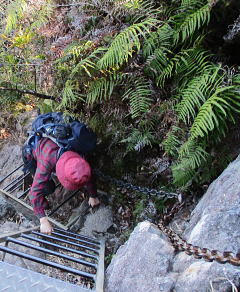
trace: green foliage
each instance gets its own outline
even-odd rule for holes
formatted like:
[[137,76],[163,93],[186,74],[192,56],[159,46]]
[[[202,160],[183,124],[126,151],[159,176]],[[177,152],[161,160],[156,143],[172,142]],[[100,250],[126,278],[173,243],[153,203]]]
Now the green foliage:
[[174,126],[173,126],[171,130],[167,133],[166,138],[162,143],[164,150],[169,156],[176,157],[179,148],[181,144],[181,139],[178,135],[182,136],[183,131],[180,127]]
[[172,28],[167,24],[163,24],[162,26],[158,27],[156,31],[151,33],[144,41],[143,48],[143,54],[144,58],[147,58],[153,55],[159,55],[159,51],[157,54],[156,50],[158,51],[160,50],[164,55],[164,52],[169,52],[170,50],[173,46],[173,38],[174,32]]
[[144,200],[137,200],[135,203],[133,211],[133,215],[135,218],[140,215],[143,211],[145,207],[145,204]]
[[64,53],[64,56],[57,60],[55,64],[62,64],[68,62],[73,68],[71,71],[69,78],[72,79],[74,78],[76,74],[78,75],[82,73],[82,71],[86,73],[90,78],[92,75],[91,71],[95,71],[92,69],[97,69],[96,63],[99,59],[102,53],[106,51],[106,49],[100,47],[93,51],[94,47],[94,46],[93,42],[89,41],[87,41],[80,45],[76,44],[73,44],[67,47]]
[[188,183],[193,178],[196,173],[196,169],[200,167],[202,163],[206,161],[208,157],[208,153],[204,150],[204,146],[198,143],[197,142],[197,141],[192,140],[185,143],[180,147],[179,152],[179,160],[170,168],[172,168],[173,176],[173,183],[179,186],[182,186]]
[[[234,113],[240,111],[240,97],[239,86],[235,80],[238,80],[238,75],[228,81],[231,85],[225,83],[226,72],[217,67],[213,67],[194,78],[188,83],[186,88],[182,88],[177,97],[180,101],[175,108],[179,118],[187,124],[192,124],[189,133],[189,138],[182,146],[176,149],[176,145],[179,141],[175,135],[174,128],[168,137],[163,143],[165,150],[168,154],[174,154],[178,153],[178,159],[172,167],[174,182],[176,185],[181,186],[191,182],[194,176],[202,179],[203,175],[198,174],[198,170],[205,167],[206,163],[209,163],[209,155],[206,151],[206,141],[208,141],[208,146],[213,145],[220,141],[222,136],[226,134],[227,128],[227,121],[234,122]],[[207,140],[210,133],[211,133],[211,139]]]
[[74,103],[78,100],[76,99],[80,99],[80,97],[74,92],[74,88],[73,84],[71,80],[67,80],[65,84],[65,86],[63,90],[61,102],[58,107],[57,109],[60,110],[60,109],[69,108],[73,107]]
[[92,104],[97,102],[101,102],[104,100],[109,100],[112,94],[114,88],[122,79],[122,75],[118,75],[114,74],[109,76],[109,80],[105,77],[96,78],[96,79],[90,82],[88,86],[87,99],[87,103]]
[[37,104],[37,108],[39,109],[41,114],[45,113],[52,112],[56,111],[57,105],[54,101],[48,99],[44,99],[46,100],[41,101]]
[[127,143],[127,151],[132,151],[132,150],[136,151],[140,151],[146,146],[150,146],[150,148],[155,141],[153,133],[152,133],[148,127],[143,127],[140,129],[132,129],[132,131],[128,138],[122,140],[121,142],[123,143]]
[[210,14],[211,8],[208,3],[204,5],[207,1],[197,0],[195,1],[190,1],[191,3],[181,6],[174,16],[170,18],[170,22],[174,28],[175,32],[175,41],[176,43],[180,42],[184,42],[194,34],[194,33],[205,25],[209,23],[210,19]]
[[[26,17],[26,12],[30,12],[28,10],[28,5],[27,1],[23,0],[17,0],[10,3],[7,8],[6,15],[6,19],[5,34],[8,34],[12,32],[17,27],[18,23],[20,20],[24,20],[25,15]],[[33,10],[31,15],[29,16],[28,29],[29,30],[31,31],[42,26],[43,25],[48,21],[48,17],[51,15],[52,11],[52,5],[50,0],[46,1],[44,1],[44,4],[37,10]],[[29,23],[30,21],[30,25],[29,27]]]
[[[50,43],[50,37],[46,42],[40,30],[48,21],[53,11],[52,1],[44,1],[42,5],[34,3],[29,10],[29,2],[22,0],[11,1],[6,12],[6,17],[0,26],[4,32],[1,36],[0,63],[6,64],[0,68],[0,86],[21,89],[35,89],[33,62],[46,68],[53,68],[49,83],[43,83],[37,87],[39,92],[48,90],[57,97],[58,103],[38,102],[42,112],[52,109],[60,110],[89,122],[92,128],[106,140],[112,138],[111,147],[121,148],[122,155],[144,150],[161,143],[166,155],[171,156],[172,164],[173,181],[176,186],[190,185],[192,181],[204,181],[208,177],[202,173],[215,159],[211,151],[228,131],[228,125],[235,120],[235,115],[239,113],[239,97],[240,75],[227,73],[221,66],[213,64],[210,53],[202,48],[202,42],[208,35],[208,26],[214,6],[206,0],[157,1],[137,0],[109,0],[97,1],[91,0],[81,3],[75,11],[81,11],[84,24],[80,32],[73,32],[74,41],[64,49],[65,44],[60,43],[55,52],[60,56],[53,64],[51,58],[55,58],[53,47],[49,54],[44,45]],[[1,104],[16,102],[21,97],[9,91],[1,91]],[[174,108],[168,108],[160,112],[160,108],[169,103],[174,104]],[[118,157],[117,165],[121,167],[122,159]],[[208,170],[209,177],[215,174],[212,170]],[[158,147],[153,147],[154,154]],[[59,38],[58,32],[54,37]]]
[[115,37],[107,51],[101,59],[97,63],[100,69],[105,70],[109,68],[119,68],[123,63],[128,61],[129,57],[132,57],[133,53],[138,52],[141,47],[141,41],[140,43],[141,38],[145,38],[147,34],[149,34],[152,27],[156,26],[157,20],[153,18],[146,19],[142,22],[134,24],[128,27]]
[[206,60],[207,56],[205,52],[198,48],[192,48],[188,49],[184,49],[175,55],[173,57],[168,59],[166,66],[162,66],[158,72],[157,82],[159,86],[163,87],[167,79],[168,79],[174,76],[176,78],[180,79],[185,78],[190,75],[191,76],[198,73],[202,72],[205,68],[209,66],[209,64]]
[[[238,108],[240,104],[239,101],[239,96],[232,96],[233,91],[235,86],[229,86],[224,88],[217,88],[215,92],[209,98],[200,108],[198,113],[190,130],[192,140],[193,139],[199,137],[203,137],[207,135],[217,127],[219,127],[221,121],[225,119],[233,119],[232,113],[232,109],[237,112],[239,112]],[[235,108],[230,104],[234,103],[238,106]]]
[[179,119],[184,121],[187,124],[196,117],[198,110],[201,106],[208,98],[212,94],[214,90],[219,84],[220,78],[218,74],[219,70],[219,67],[209,66],[203,71],[199,73],[201,74],[195,76],[191,79],[189,79],[185,86],[183,86],[179,89],[179,93],[174,97],[178,100],[180,100],[176,107],[176,111]]
[[151,103],[152,103],[152,99],[151,97],[153,92],[152,91],[150,87],[150,84],[148,80],[143,78],[137,78],[131,82],[129,87],[125,93],[123,94],[122,99],[124,100],[128,99],[130,102],[130,111],[133,119],[136,118],[149,111]]
[[6,21],[5,33],[7,34],[11,32],[12,30],[16,28],[18,19],[23,17],[25,11],[27,7],[27,2],[24,0],[16,0],[9,4],[6,13],[7,14]]

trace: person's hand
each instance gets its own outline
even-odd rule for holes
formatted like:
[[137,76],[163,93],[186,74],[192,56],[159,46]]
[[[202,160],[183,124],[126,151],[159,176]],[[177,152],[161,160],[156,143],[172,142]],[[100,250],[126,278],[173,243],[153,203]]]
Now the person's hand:
[[98,198],[94,198],[90,197],[88,201],[88,203],[92,208],[100,204],[100,202]]
[[40,218],[40,232],[46,234],[51,235],[51,234],[53,230],[52,226],[48,220],[47,217],[44,217]]

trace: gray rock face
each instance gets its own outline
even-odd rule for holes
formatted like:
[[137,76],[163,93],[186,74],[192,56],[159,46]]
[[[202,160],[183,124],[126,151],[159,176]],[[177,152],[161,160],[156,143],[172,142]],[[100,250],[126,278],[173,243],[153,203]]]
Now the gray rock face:
[[86,220],[85,220],[83,228],[81,230],[81,234],[87,235],[93,237],[102,237],[102,234],[106,233],[108,228],[113,224],[113,216],[111,208],[109,206],[105,206],[101,205],[92,215],[91,213],[86,216]]
[[[201,259],[197,259],[182,252],[175,254],[168,240],[155,228],[150,223],[144,222],[137,226],[125,245],[120,248],[107,269],[106,278],[106,292],[116,292],[149,291],[156,292],[160,291],[189,292],[200,292],[215,291],[219,292],[236,291],[240,286],[240,268],[229,264],[220,264],[216,262],[207,262]],[[240,155],[210,186],[206,193],[192,212],[190,221],[182,237],[192,244],[211,249],[217,249],[220,251],[231,251],[235,253],[239,252],[240,242],[240,186],[239,182],[240,172]]]
[[[213,182],[192,213],[192,216],[188,226],[185,231],[183,237],[191,244],[212,249],[217,249],[220,251],[231,251],[236,254],[240,246],[240,187],[239,183],[240,167],[240,155],[235,161],[231,163],[218,179]],[[187,285],[192,284],[198,292],[205,291],[212,285],[216,291],[227,291],[232,285],[229,280],[233,282],[235,286],[240,286],[240,269],[229,264],[222,265],[217,263],[209,263],[202,260],[196,260],[186,255],[180,254],[174,260],[173,270],[181,274],[175,285],[175,290],[180,292],[190,291]]]
[[[1,149],[0,164],[0,180],[16,168],[22,164],[21,149],[21,147],[17,145],[11,145],[7,144]],[[22,174],[22,173],[21,169],[15,173],[5,180],[3,182],[0,186],[2,188],[9,184],[8,183],[12,181]]]
[[13,206],[8,203],[3,197],[0,197],[0,220],[4,218],[7,218],[8,214],[10,216],[14,215],[16,211]]
[[176,274],[168,272],[171,267],[171,261],[173,260],[174,250],[168,243],[164,235],[153,225],[146,221],[139,224],[131,235],[129,239],[117,252],[106,272],[106,292],[147,292],[145,291],[152,292],[162,291],[166,292],[171,290],[175,281]]

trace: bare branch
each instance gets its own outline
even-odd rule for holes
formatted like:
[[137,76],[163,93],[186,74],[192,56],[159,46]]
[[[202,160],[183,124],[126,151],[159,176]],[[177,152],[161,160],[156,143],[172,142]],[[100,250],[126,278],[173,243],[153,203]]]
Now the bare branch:
[[29,94],[37,97],[45,99],[56,100],[56,97],[40,93],[37,92],[32,90],[22,90],[15,88],[10,88],[0,87],[0,90],[7,91],[15,91],[19,93],[25,94]]

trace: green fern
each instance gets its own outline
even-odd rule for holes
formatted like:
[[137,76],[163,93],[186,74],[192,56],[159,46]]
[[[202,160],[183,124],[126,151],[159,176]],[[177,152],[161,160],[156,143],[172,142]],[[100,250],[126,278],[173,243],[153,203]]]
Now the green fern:
[[184,121],[187,125],[192,119],[194,119],[198,111],[201,106],[208,98],[212,94],[216,87],[220,85],[222,78],[218,76],[219,67],[214,67],[209,66],[201,75],[198,75],[188,82],[185,87],[180,89],[180,91],[174,98],[181,101],[176,105],[176,111],[179,119]]
[[234,116],[233,118],[232,112],[240,112],[240,93],[236,90],[236,86],[228,86],[216,88],[215,92],[211,95],[205,103],[200,107],[198,115],[196,117],[190,130],[191,135],[190,139],[194,139],[198,137],[203,137],[207,135],[216,128],[219,128],[220,122],[221,121],[229,119],[234,121]]
[[16,28],[18,19],[23,17],[25,11],[27,7],[27,2],[24,0],[17,0],[9,4],[6,13],[6,20],[5,33],[8,34],[14,29]]
[[34,12],[31,18],[32,18],[32,22],[30,28],[31,31],[39,28],[43,26],[48,22],[49,18],[53,12],[54,6],[53,8],[52,1],[53,0],[47,0],[41,5],[40,9],[34,11]]
[[82,70],[84,70],[90,78],[92,75],[90,71],[92,69],[97,69],[96,63],[99,58],[100,58],[99,55],[106,49],[99,47],[93,52],[85,58],[79,61],[75,67],[73,69],[70,75],[70,79],[74,77],[76,73],[78,73]]
[[[7,16],[6,19],[5,34],[9,34],[12,30],[16,29],[18,22],[18,20],[21,20],[24,16],[25,11],[28,9],[28,5],[27,1],[23,0],[16,0],[9,4],[6,13]],[[28,31],[32,31],[37,28],[42,27],[40,26],[45,25],[48,20],[48,18],[51,14],[53,10],[52,4],[52,0],[48,0],[43,2],[45,3],[37,10],[33,10],[30,15],[29,18],[30,26],[28,27]]]
[[149,36],[144,40],[143,49],[143,54],[144,58],[148,58],[150,56],[154,54],[156,54],[156,50],[167,51],[168,51],[172,48],[173,42],[173,36],[174,32],[171,27],[167,24],[165,24],[158,28],[156,32],[151,32]]
[[178,186],[182,186],[186,184],[191,180],[193,179],[194,175],[196,175],[196,169],[198,169],[202,163],[206,162],[209,156],[209,154],[205,151],[204,146],[193,140],[190,141],[188,141],[182,145],[179,151],[179,159],[177,163],[176,163],[171,167],[173,175],[173,183]]
[[57,109],[58,110],[60,110],[64,108],[69,108],[73,107],[73,106],[79,98],[74,92],[75,89],[71,80],[67,80],[65,84],[65,86],[63,90],[61,102]]
[[211,8],[209,4],[204,5],[202,4],[207,2],[203,1],[199,0],[201,1],[191,1],[191,5],[184,5],[179,8],[179,10],[176,15],[170,18],[169,23],[174,27],[175,33],[175,43],[182,42],[186,41],[189,37],[193,35],[194,33],[205,25],[209,23],[210,19],[210,14]]
[[112,42],[108,50],[101,59],[97,63],[100,69],[105,70],[109,68],[117,68],[123,64],[123,63],[128,61],[129,57],[131,57],[134,53],[139,51],[141,47],[141,38],[145,38],[148,33],[149,33],[151,28],[157,24],[157,19],[150,18],[140,23],[134,24],[130,26],[118,34]]
[[132,150],[140,152],[144,147],[149,146],[151,147],[153,142],[154,142],[154,138],[153,133],[146,127],[144,127],[140,129],[133,128],[132,132],[128,138],[121,140],[121,143],[127,143],[127,149],[128,151],[132,151]]
[[86,53],[90,51],[91,52],[94,47],[94,43],[91,41],[86,41],[84,42],[79,44],[75,42],[72,43],[65,48],[63,56],[55,61],[55,64],[68,62],[72,60],[75,62],[80,58],[84,57],[86,54]]
[[92,104],[96,102],[101,102],[104,100],[109,100],[113,92],[114,87],[118,84],[126,77],[122,74],[114,74],[107,77],[103,77],[97,78],[88,84],[87,99],[86,99],[88,104]]
[[174,76],[180,79],[188,77],[187,76],[199,73],[210,66],[210,63],[206,60],[208,56],[206,55],[205,51],[198,48],[191,48],[183,50],[178,53],[173,57],[168,59],[167,62],[168,62],[166,66],[162,65],[158,68],[158,73],[157,82],[160,87],[164,86],[166,80]]
[[173,157],[176,157],[178,153],[179,148],[181,144],[182,143],[180,137],[179,139],[179,135],[181,136],[183,132],[184,131],[180,128],[176,126],[173,126],[171,130],[171,131],[168,132],[165,139],[161,144],[164,149],[165,153]]
[[150,106],[152,102],[152,97],[151,99],[152,94],[152,90],[150,89],[150,85],[149,81],[141,77],[134,80],[132,80],[132,84],[131,84],[129,89],[125,92],[122,98],[124,100],[129,100],[130,102],[130,109],[131,115],[133,119],[136,118],[149,111]]
[[150,0],[140,0],[142,1],[138,1],[138,7],[135,7],[134,14],[131,21],[132,23],[136,23],[142,21],[147,18],[158,18],[161,12],[162,11],[158,8],[156,8],[155,2]]

